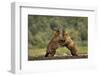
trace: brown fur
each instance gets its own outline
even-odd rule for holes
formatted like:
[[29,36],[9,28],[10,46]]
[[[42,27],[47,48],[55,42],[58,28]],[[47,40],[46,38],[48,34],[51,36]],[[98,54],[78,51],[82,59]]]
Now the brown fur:
[[55,31],[54,35],[49,43],[47,47],[47,51],[46,52],[45,57],[52,56],[54,56],[56,52],[56,49],[60,47],[65,47],[69,49],[73,57],[74,56],[78,56],[77,51],[78,51],[78,47],[77,49],[76,45],[67,32],[63,32],[63,41],[60,41],[60,36],[59,38],[60,32],[56,31]]
[[65,32],[64,35],[64,41],[65,39],[64,45],[67,49],[68,48],[73,56],[78,56],[77,51],[78,53],[78,49],[75,43],[71,38],[67,32]]

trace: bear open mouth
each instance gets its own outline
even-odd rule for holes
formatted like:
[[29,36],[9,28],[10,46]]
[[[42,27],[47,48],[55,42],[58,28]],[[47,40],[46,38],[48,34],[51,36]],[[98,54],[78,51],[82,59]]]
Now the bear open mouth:
[[65,42],[65,40],[59,40],[59,43]]

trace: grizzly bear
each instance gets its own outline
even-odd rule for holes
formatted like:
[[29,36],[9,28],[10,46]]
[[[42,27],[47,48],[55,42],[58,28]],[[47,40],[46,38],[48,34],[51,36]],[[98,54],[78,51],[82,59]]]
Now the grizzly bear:
[[78,48],[75,43],[71,38],[67,32],[64,32],[64,37],[65,43],[64,41],[63,46],[69,49],[73,57],[74,56],[78,56],[77,52],[79,51]]
[[60,47],[65,47],[69,49],[73,57],[74,56],[78,56],[77,52],[78,50],[78,49],[75,43],[71,38],[69,34],[62,29],[59,29],[55,31],[53,36],[48,45],[47,48],[46,52],[45,57],[52,56],[54,56],[56,52],[56,49]]

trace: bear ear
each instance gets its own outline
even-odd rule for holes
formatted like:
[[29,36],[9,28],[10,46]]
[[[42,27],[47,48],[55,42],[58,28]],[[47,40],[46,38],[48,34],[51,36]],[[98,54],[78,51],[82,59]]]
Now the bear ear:
[[51,23],[50,26],[51,30],[53,31],[57,31],[57,25],[55,23]]
[[59,32],[58,28],[57,27],[52,30],[58,32]]
[[68,36],[69,35],[68,32],[64,32],[64,34]]
[[53,35],[56,36],[58,36],[59,33],[57,31],[53,31]]

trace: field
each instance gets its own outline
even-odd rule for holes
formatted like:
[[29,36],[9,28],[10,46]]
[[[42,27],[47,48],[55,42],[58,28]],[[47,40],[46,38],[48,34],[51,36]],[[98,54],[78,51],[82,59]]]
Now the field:
[[[48,58],[45,58],[44,56],[46,52],[46,48],[41,48],[41,49],[38,48],[38,49],[29,49],[29,51],[28,51],[28,58],[29,60],[45,60],[45,59],[47,60],[47,59],[71,59],[72,58],[73,59],[73,57],[71,57],[70,51],[67,48],[64,47],[63,48],[60,48],[56,50],[56,53],[54,57],[51,58],[49,56]],[[79,47],[80,51],[78,52],[81,57],[77,57],[77,58],[81,58],[82,57],[82,58],[87,58],[88,51],[87,50],[89,49],[87,47],[84,46],[84,47]],[[86,55],[83,57],[83,55]],[[82,55],[82,56],[81,55]],[[67,58],[66,58],[67,57]],[[70,57],[71,57],[71,58]],[[74,58],[75,58],[75,57]]]

